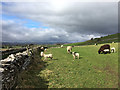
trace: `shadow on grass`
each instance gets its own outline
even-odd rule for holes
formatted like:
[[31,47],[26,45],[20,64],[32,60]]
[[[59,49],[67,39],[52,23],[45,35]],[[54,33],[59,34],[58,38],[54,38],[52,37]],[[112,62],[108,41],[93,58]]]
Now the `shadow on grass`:
[[54,59],[44,59],[44,61],[48,61],[55,60],[59,60],[56,58],[52,58]]
[[51,59],[54,60],[59,60],[57,58],[53,58],[55,59]]
[[18,89],[23,88],[48,88],[48,83],[50,83],[39,75],[41,71],[45,69],[47,65],[47,63],[40,58],[39,54],[35,54],[37,55],[34,55],[34,58],[31,63],[27,69],[27,70],[22,71],[19,75],[18,78],[18,82],[16,88],[20,88]]
[[79,57],[79,59],[82,59],[84,57]]

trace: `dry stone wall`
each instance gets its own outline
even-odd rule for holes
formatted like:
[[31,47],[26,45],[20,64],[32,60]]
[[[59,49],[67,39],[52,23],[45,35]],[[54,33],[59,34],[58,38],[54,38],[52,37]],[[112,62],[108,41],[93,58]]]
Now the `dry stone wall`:
[[26,48],[21,48],[19,49],[10,49],[3,51],[1,51],[2,55],[2,59],[6,58],[8,55],[13,54],[20,52],[22,52],[26,50]]
[[0,89],[4,90],[5,88],[6,90],[15,88],[15,87],[17,83],[17,78],[19,74],[21,71],[26,69],[28,65],[32,62],[33,59],[34,61],[34,51],[40,52],[39,48],[35,48],[31,49],[28,49],[25,51],[14,54],[9,55],[8,57],[2,60],[0,60],[0,86],[1,84]]

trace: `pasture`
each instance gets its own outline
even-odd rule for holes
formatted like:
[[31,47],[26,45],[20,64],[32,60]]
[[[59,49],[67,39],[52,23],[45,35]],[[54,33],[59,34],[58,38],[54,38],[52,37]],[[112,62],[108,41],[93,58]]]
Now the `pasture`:
[[[72,51],[75,51],[80,53],[80,59],[77,59],[73,60],[73,56],[72,55],[67,53],[66,48],[67,47],[61,48],[52,48],[48,49],[45,53],[52,53],[53,55],[53,60],[50,59],[46,60],[42,57],[42,61],[45,62],[46,65],[41,65],[40,63],[36,63],[36,64],[34,67],[34,73],[29,70],[30,71],[29,75],[27,71],[26,70],[27,74],[23,73],[23,78],[26,74],[26,79],[26,83],[23,83],[24,80],[22,80],[24,87],[22,88],[29,87],[39,87],[46,88],[44,84],[43,87],[41,83],[39,80],[45,80],[45,83],[47,80],[47,88],[117,88],[118,86],[118,43],[114,43],[109,45],[112,47],[114,46],[116,48],[116,52],[115,53],[105,54],[98,54],[98,50],[102,44],[96,45],[98,46],[93,45],[81,46],[77,47],[73,47]],[[34,85],[36,82],[37,86]],[[38,62],[40,61],[37,58]],[[30,83],[29,85],[29,81]],[[20,87],[19,85],[18,87]],[[32,69],[33,71],[33,68]],[[32,75],[34,76],[31,76]]]
[[98,54],[98,50],[102,44],[96,46],[92,45],[76,47],[73,48],[72,51],[75,51],[80,53],[80,59],[75,59],[74,61],[72,55],[67,53],[66,50],[66,48],[51,48],[45,53],[52,53],[53,55],[53,60],[47,59],[49,60],[45,60],[48,64],[48,65],[45,70],[41,71],[39,75],[49,81],[49,88],[113,88],[118,87],[118,44],[116,43],[110,45],[112,48],[113,46],[115,47],[117,51],[116,53],[106,54]]

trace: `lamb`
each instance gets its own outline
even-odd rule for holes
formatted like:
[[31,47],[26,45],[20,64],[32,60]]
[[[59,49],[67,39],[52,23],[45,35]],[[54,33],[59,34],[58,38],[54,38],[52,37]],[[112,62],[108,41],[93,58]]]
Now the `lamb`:
[[73,52],[72,53],[74,59],[77,57],[79,60],[79,53]]
[[72,49],[73,46],[67,46],[67,53],[70,53]]
[[47,58],[51,58],[52,60],[53,56],[52,54],[43,54],[44,58],[46,59]]
[[41,57],[44,57],[46,59],[47,58],[51,58],[52,60],[53,56],[52,54],[44,54],[42,51],[41,53]]
[[116,52],[115,51],[115,47],[112,47],[111,50],[112,53]]

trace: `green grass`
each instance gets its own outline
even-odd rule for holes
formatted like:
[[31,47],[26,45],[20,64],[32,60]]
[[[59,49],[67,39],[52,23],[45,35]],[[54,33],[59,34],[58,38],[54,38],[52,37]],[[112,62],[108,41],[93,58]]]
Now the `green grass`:
[[98,50],[102,44],[96,45],[98,46],[91,45],[76,47],[74,47],[72,51],[75,51],[80,53],[80,59],[75,59],[74,61],[72,55],[67,53],[66,50],[66,48],[52,48],[48,49],[45,53],[52,53],[53,55],[53,60],[49,59],[48,60],[44,60],[44,58],[40,59],[39,54],[36,54],[35,58],[33,62],[28,69],[28,70],[22,72],[18,80],[19,81],[18,88],[29,88],[27,87],[34,88],[36,87],[41,88],[117,88],[118,86],[118,43],[115,43],[110,45],[115,47],[117,51],[116,53],[106,54],[98,54]]
[[[117,89],[118,79],[118,49],[116,53],[106,54],[107,55],[97,53],[98,50],[101,45],[96,46],[90,45],[88,46],[74,47],[73,50],[80,53],[80,59],[77,59],[73,60],[73,58],[71,54],[67,54],[66,52],[66,48],[51,48],[47,53],[52,53],[54,57],[54,59],[52,60],[47,60],[48,65],[46,69],[41,72],[40,73],[39,75],[44,78],[48,80],[49,80],[49,88],[114,88],[116,87]],[[114,46],[117,50],[117,42],[116,44],[112,44],[111,46]],[[45,74],[48,73],[50,74]]]

